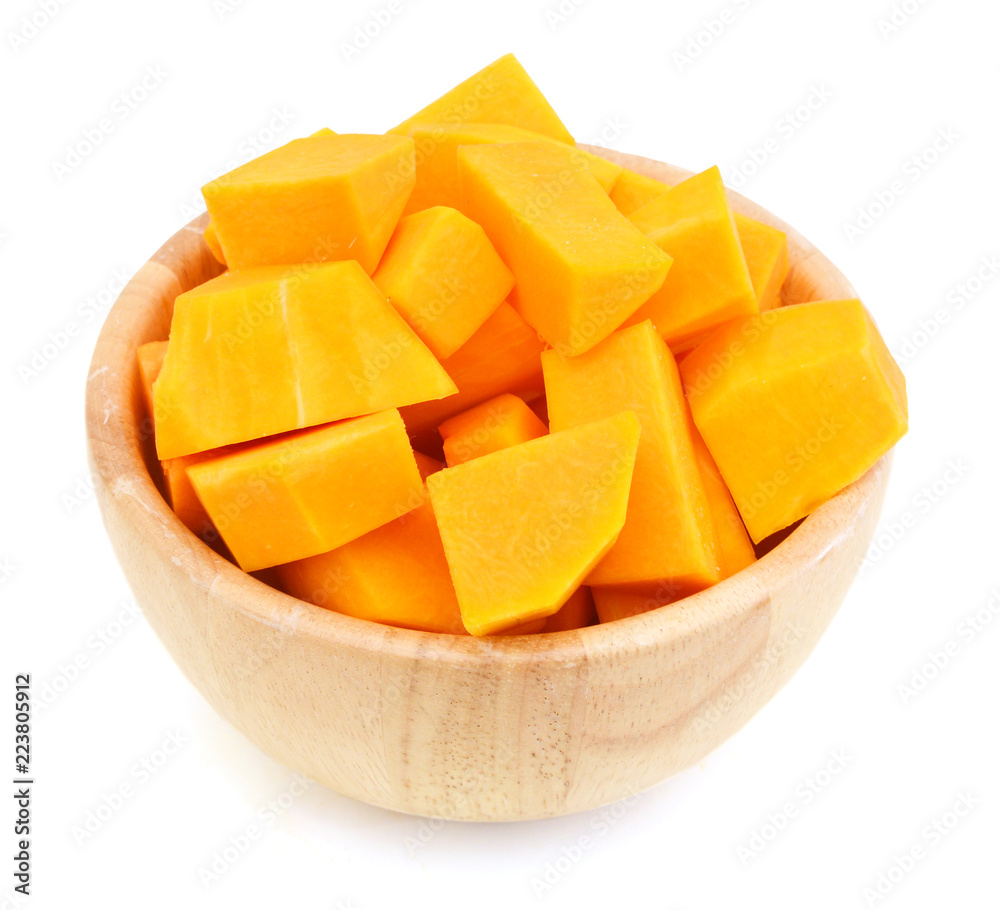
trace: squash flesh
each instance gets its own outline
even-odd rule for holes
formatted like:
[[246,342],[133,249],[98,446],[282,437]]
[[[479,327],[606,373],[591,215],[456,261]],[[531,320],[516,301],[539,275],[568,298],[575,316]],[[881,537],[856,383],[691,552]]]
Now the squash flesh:
[[514,286],[513,276],[498,255],[481,227],[453,208],[439,206],[405,217],[400,222],[372,280],[438,359],[446,359],[458,350],[506,298]]
[[905,381],[860,300],[810,302],[777,309],[731,323],[711,335],[685,359],[681,370],[695,422],[730,490],[752,539],[757,543],[815,510],[841,489],[854,482],[903,436],[907,428]]
[[452,394],[457,389],[438,362],[386,300],[355,261],[291,267],[275,266],[229,272],[177,297],[163,370],[155,383],[156,448],[162,460]]
[[553,615],[573,594],[589,571],[612,546],[624,522],[640,425],[635,415],[628,412],[514,446],[432,475],[427,483],[466,629],[475,636],[493,634]]
[[202,191],[224,260],[233,269],[267,265],[350,260],[357,260],[369,275],[376,268],[415,183],[413,141],[407,137],[320,133],[290,142],[263,155],[206,184]]
[[187,470],[197,495],[240,566],[247,572],[266,568],[330,551],[413,510],[422,500],[420,474],[398,411],[390,410],[311,429],[200,462]]
[[577,161],[567,161],[562,151],[542,144],[517,143],[509,144],[461,146],[458,155],[464,210],[483,227],[517,281],[510,302],[550,345],[571,357],[589,349],[617,328],[661,286],[672,264],[669,257],[622,216],[584,165]]

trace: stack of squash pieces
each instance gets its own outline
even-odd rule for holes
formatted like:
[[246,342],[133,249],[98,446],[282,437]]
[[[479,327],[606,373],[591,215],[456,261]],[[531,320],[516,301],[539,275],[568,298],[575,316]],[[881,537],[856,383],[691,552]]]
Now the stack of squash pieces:
[[182,523],[244,569],[311,603],[352,616],[419,630],[479,636],[563,631],[659,608],[725,579],[755,561],[755,545],[799,520],[867,470],[907,430],[904,380],[859,300],[781,303],[789,252],[782,231],[732,212],[717,167],[670,187],[581,149],[516,59],[508,54],[384,135],[337,134],[328,129],[297,139],[216,179],[202,189],[210,218],[204,240],[226,271],[176,298],[169,339],[140,347],[138,364],[168,499]]

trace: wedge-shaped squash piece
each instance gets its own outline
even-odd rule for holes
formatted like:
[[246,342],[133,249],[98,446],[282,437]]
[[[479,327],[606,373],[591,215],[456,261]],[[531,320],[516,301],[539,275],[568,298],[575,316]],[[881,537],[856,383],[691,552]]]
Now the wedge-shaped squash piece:
[[203,235],[206,243],[214,258],[221,264],[226,265],[225,255],[222,250],[214,224],[210,220],[204,230]]
[[681,595],[675,594],[666,589],[658,591],[638,592],[610,587],[593,587],[591,590],[600,624],[641,614],[681,599]]
[[406,214],[441,204],[461,209],[463,202],[459,185],[457,151],[460,146],[493,143],[539,142],[547,143],[561,149],[567,160],[581,160],[606,192],[613,187],[623,169],[618,165],[582,149],[521,128],[502,124],[470,123],[458,126],[447,124],[422,124],[411,128],[409,132],[415,143],[416,183],[405,210]]
[[735,212],[735,222],[758,304],[758,308],[762,312],[779,306],[781,289],[789,270],[787,236],[782,230]]
[[457,126],[472,122],[505,124],[524,128],[572,144],[573,138],[543,95],[513,54],[507,54],[492,63],[442,96],[390,131],[394,133],[407,133],[415,124],[442,123]]
[[621,213],[627,217],[670,189],[670,185],[664,183],[628,169],[624,169],[609,191],[609,196]]
[[481,225],[515,276],[516,286],[510,301],[549,344],[569,357],[585,351],[611,333],[661,286],[672,261],[620,214],[589,171],[579,161],[567,162],[562,150],[535,143],[462,146],[458,154],[464,210]]
[[551,432],[555,433],[625,410],[636,412],[642,428],[626,522],[617,543],[587,578],[587,584],[642,587],[666,586],[680,595],[691,593],[719,581],[715,536],[707,498],[693,446],[689,414],[674,359],[650,322],[618,331],[590,352],[567,360],[554,351],[546,351],[542,357]]
[[137,355],[140,383],[143,399],[146,409],[146,413],[149,417],[153,417],[153,384],[161,371],[168,343],[164,341],[152,341],[139,346],[137,350]]
[[758,311],[757,301],[719,169],[715,166],[680,183],[633,213],[629,220],[675,260],[663,285],[627,322],[631,325],[650,319],[671,348],[676,351],[685,349],[688,343],[724,322]]
[[442,423],[439,430],[444,442],[444,454],[449,467],[546,435],[547,428],[533,411],[519,397],[504,393]]
[[202,191],[226,264],[235,270],[253,266],[356,259],[369,274],[375,269],[407,202],[414,180],[413,140],[403,136],[317,134],[290,142],[247,163],[205,185]]
[[730,577],[753,563],[756,557],[753,545],[730,493],[704,441],[696,428],[692,428],[692,440],[697,461],[700,469],[715,533],[721,580]]
[[616,539],[624,521],[640,427],[636,416],[628,412],[508,448],[432,475],[427,482],[466,629],[477,636],[500,632],[555,614]]
[[837,492],[860,477],[905,434],[908,425],[905,380],[860,300],[811,302],[777,309],[731,323],[714,333],[683,361],[683,378],[694,419],[734,499],[752,539],[757,543],[812,512]]
[[582,585],[577,589],[560,609],[546,620],[540,631],[547,632],[555,632],[579,629],[596,624],[598,619],[591,590],[588,586]]
[[[433,511],[425,490],[421,489],[420,503],[412,511],[334,550],[278,567],[275,572],[281,589],[295,597],[344,614],[400,627],[441,633],[466,634]],[[416,452],[417,464],[423,479],[445,466]]]
[[305,266],[277,266],[231,271],[176,298],[170,340],[161,374],[155,384],[156,450],[164,459],[451,394],[457,389],[432,354],[395,311],[355,261]]
[[513,289],[514,279],[480,226],[453,208],[436,207],[402,218],[378,267],[372,277],[373,281],[438,359],[448,358],[465,343]]
[[422,481],[401,419],[397,410],[389,410],[285,436],[190,466],[187,471],[196,493],[241,567],[247,572],[286,563],[332,550],[415,509],[422,501]]
[[503,392],[510,392],[523,397],[530,397],[542,391],[541,353],[545,345],[508,303],[503,303],[458,351],[441,364],[458,389],[458,393],[438,400],[430,400],[408,406],[400,410],[411,435],[419,436],[433,429],[446,419]]
[[214,526],[206,510],[198,498],[187,472],[188,468],[220,454],[213,451],[163,460],[161,463],[169,505],[183,524],[197,536],[213,536]]

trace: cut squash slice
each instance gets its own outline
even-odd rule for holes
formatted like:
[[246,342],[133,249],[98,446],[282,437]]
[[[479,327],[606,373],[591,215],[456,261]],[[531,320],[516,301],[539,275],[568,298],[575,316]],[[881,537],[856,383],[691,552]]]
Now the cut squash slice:
[[496,633],[551,616],[568,600],[588,573],[614,543],[624,522],[640,429],[637,417],[628,412],[508,448],[430,476],[428,486],[466,630],[477,636]]
[[154,406],[157,450],[161,459],[179,456],[452,394],[457,389],[436,359],[382,295],[355,261],[307,266],[275,266],[229,272],[176,298],[170,340],[161,374],[155,384]]

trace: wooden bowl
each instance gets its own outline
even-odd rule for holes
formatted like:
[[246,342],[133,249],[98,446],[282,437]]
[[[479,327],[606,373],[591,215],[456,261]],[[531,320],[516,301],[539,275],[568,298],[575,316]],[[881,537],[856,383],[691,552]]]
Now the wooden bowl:
[[[142,342],[167,338],[174,298],[221,271],[202,240],[203,216],[178,232],[137,273],[110,312],[96,347],[87,388],[87,432],[95,490],[110,539],[142,611],[185,674],[216,710],[270,756],[340,793],[399,811],[451,819],[512,821],[585,811],[652,786],[695,763],[743,726],[785,683],[809,654],[845,595],[873,536],[889,473],[888,457],[806,520],[754,565],[709,590],[646,614],[578,631],[483,640],[399,629],[341,615],[289,597],[237,569],[185,528],[166,505],[147,467],[156,461],[143,419],[135,350]],[[791,270],[783,292],[787,302],[857,296],[842,274],[797,232],[734,192],[733,208],[788,231]],[[673,184],[689,173],[648,159],[595,150],[635,170]]]

